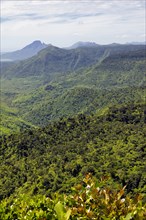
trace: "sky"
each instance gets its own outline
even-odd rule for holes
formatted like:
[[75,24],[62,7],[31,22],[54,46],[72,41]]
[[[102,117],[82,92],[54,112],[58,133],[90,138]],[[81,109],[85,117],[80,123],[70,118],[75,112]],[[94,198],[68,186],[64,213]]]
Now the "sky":
[[98,44],[120,43],[135,42],[142,42],[146,40],[145,36],[146,32],[145,28],[146,4],[146,0],[57,0],[19,0],[15,1],[11,0],[1,0],[1,14],[0,24],[1,33],[0,50],[4,52],[20,49],[29,44],[35,40],[40,40],[45,43],[54,45],[60,47],[67,47],[79,41],[86,41],[95,42]]

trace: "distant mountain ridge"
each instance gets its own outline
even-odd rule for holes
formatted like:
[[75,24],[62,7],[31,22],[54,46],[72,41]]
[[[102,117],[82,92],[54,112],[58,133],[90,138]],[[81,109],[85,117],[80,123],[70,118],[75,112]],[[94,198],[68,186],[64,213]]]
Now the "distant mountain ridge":
[[68,49],[75,49],[81,47],[97,47],[101,45],[99,45],[94,42],[84,42],[80,41],[76,43],[69,47]]
[[[74,49],[68,49],[68,50],[50,45],[46,48],[38,52],[38,54],[26,60],[16,63],[13,64],[13,67],[8,68],[8,71],[2,71],[2,75],[13,77],[14,76],[20,77],[35,76],[51,77],[55,74],[53,73],[58,73],[62,75],[65,73],[78,70],[78,69],[83,68],[89,67],[94,64],[98,62],[99,63],[103,61],[106,57],[113,56],[128,56],[125,54],[130,53],[135,54],[135,52],[140,50],[144,51],[146,46],[142,45],[124,45],[112,44],[110,45],[99,46],[91,47],[81,47]],[[2,65],[1,63],[2,69],[6,67],[5,66],[2,62]],[[141,55],[144,56],[142,51]],[[33,47],[33,45],[30,46]]]
[[31,57],[35,55],[41,50],[47,47],[48,45],[38,40],[35,41],[21,49],[13,52],[10,52],[1,54],[1,60],[9,60],[13,61],[18,60],[23,60]]
[[87,42],[81,41],[77,42],[71,46],[62,48],[54,46],[51,44],[47,44],[43,43],[39,40],[35,40],[30,44],[19,50],[18,50],[11,52],[0,52],[1,59],[1,63],[2,62],[8,61],[6,62],[13,61],[18,61],[27,59],[32,57],[36,55],[42,50],[48,47],[49,46],[51,46],[55,48],[63,49],[67,50],[83,48],[92,49],[92,48],[99,49],[109,47],[125,46],[129,45],[133,46],[135,45],[139,46],[142,45],[146,45],[146,42],[129,42],[125,44],[114,43],[105,45],[101,45],[94,42]]
[[146,45],[146,41],[142,42],[128,42],[125,44],[134,45]]

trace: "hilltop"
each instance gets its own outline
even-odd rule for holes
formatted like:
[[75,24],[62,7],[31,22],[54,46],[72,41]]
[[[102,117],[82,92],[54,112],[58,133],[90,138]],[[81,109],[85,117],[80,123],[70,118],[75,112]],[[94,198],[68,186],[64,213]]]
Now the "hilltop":
[[31,57],[35,55],[41,50],[47,47],[48,45],[41,42],[42,41],[37,40],[35,41],[21,49],[13,52],[2,53],[1,56],[1,60],[11,60],[9,61],[23,60]]

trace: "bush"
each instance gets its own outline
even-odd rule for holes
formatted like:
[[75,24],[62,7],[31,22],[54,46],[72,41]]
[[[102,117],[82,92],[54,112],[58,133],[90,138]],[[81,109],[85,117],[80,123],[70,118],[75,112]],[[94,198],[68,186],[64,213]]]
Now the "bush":
[[131,198],[127,195],[125,195],[125,188],[117,189],[111,185],[107,177],[102,178],[102,181],[97,181],[90,173],[85,177],[82,182],[71,189],[71,193],[68,195],[63,194],[61,195],[56,194],[52,195],[52,199],[45,196],[37,195],[31,198],[25,195],[21,195],[17,198],[11,198],[3,200],[0,205],[0,219],[7,220],[21,219],[32,220],[76,220],[81,219],[88,220],[92,219],[99,220],[142,220],[146,219],[146,205],[142,205],[142,196],[138,194],[135,198]]

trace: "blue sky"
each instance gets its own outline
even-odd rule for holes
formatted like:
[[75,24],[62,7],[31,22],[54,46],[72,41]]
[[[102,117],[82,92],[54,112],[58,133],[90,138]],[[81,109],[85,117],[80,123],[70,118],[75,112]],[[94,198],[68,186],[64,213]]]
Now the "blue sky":
[[9,51],[19,49],[35,40],[40,40],[43,42],[61,47],[69,46],[78,41],[91,41],[100,44],[106,44],[114,42],[122,43],[134,41],[145,41],[145,0],[57,0],[42,0],[38,1],[34,0],[19,0],[15,1],[11,0],[1,0],[1,51]]

